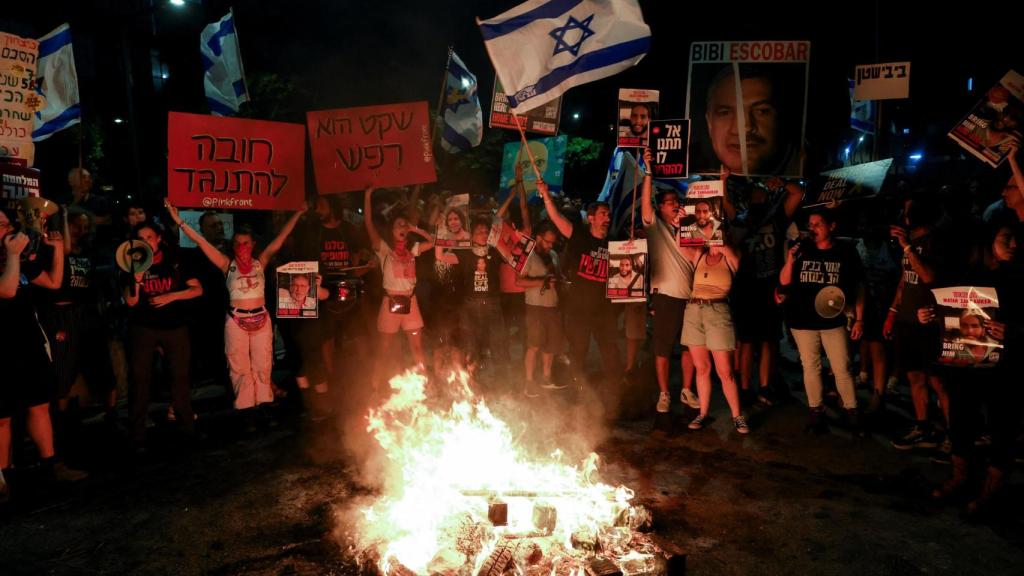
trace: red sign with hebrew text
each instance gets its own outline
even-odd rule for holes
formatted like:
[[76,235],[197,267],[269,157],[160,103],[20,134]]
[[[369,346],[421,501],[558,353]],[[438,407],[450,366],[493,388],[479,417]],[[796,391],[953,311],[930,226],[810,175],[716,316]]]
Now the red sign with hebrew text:
[[168,119],[168,200],[177,207],[265,210],[299,210],[305,205],[305,138],[303,125],[257,120],[231,118],[175,112],[170,112]]
[[307,112],[307,123],[317,188],[320,195],[364,190],[367,186],[386,187],[427,183],[436,181],[428,107],[425,101]]

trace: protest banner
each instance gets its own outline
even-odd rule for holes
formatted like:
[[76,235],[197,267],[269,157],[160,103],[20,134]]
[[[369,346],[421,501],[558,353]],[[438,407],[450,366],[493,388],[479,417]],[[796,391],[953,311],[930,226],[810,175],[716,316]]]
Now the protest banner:
[[547,136],[553,136],[557,134],[560,121],[561,103],[561,96],[554,99],[540,106],[514,116],[510,110],[507,97],[503,90],[500,81],[496,75],[488,127],[518,130],[515,119],[526,132],[536,133]]
[[854,99],[859,101],[893,99],[904,99],[909,97],[910,62],[897,62],[893,63],[860,65],[855,66],[854,85]]
[[34,146],[32,138],[34,127],[33,115],[45,107],[45,101],[35,90],[39,41],[34,39],[21,37],[0,31],[0,159],[11,158],[26,160],[28,166],[34,165]]
[[168,114],[168,200],[179,207],[263,210],[300,210],[305,204],[305,155],[303,125],[175,112]]
[[617,147],[643,148],[648,146],[650,121],[657,118],[659,101],[659,92],[655,90],[631,89],[619,89],[618,98],[617,127]]
[[[208,212],[198,210],[180,210],[179,214],[184,224],[187,224],[194,230],[202,232],[202,216]],[[210,215],[208,218],[216,218],[221,224],[223,228],[223,238],[230,239],[234,236],[233,214],[221,212]],[[181,234],[179,241],[181,248],[194,248],[198,246],[185,234]]]
[[803,172],[802,149],[806,118],[807,89],[809,74],[810,43],[805,41],[740,41],[736,42],[695,42],[691,45],[686,114],[693,122],[690,173],[718,174],[723,164],[735,175],[801,177]]
[[614,303],[645,302],[647,283],[647,239],[634,239],[625,241],[609,241],[609,273],[606,288],[606,296]]
[[893,162],[892,158],[850,166],[820,173],[825,179],[816,195],[809,197],[810,201],[805,207],[809,208],[837,202],[870,197],[879,193]]
[[994,319],[998,312],[999,304],[996,289],[989,287],[958,286],[931,290],[936,299],[935,316],[942,324],[942,347],[939,359],[940,364],[974,367],[994,367],[999,361],[1003,348],[1003,343],[992,336],[991,332],[985,328],[985,321]]
[[277,318],[317,318],[318,314],[317,284],[318,268],[318,261],[310,262],[290,262],[277,268]]
[[505,262],[515,270],[516,274],[520,274],[534,248],[536,243],[534,239],[516,229],[510,221],[495,217],[492,223],[491,231],[488,238],[488,245],[493,246]]
[[650,121],[651,145],[652,153],[654,157],[654,177],[676,179],[689,177],[688,159],[690,139],[690,121],[685,119],[674,120],[654,120]]
[[1011,69],[985,96],[948,135],[970,153],[993,167],[999,166],[1008,156],[1010,147],[1015,138],[1019,143],[1024,132],[1024,77]]
[[0,207],[12,210],[17,210],[20,201],[26,198],[40,196],[40,175],[38,170],[17,163],[0,160]]
[[[562,136],[529,140],[528,145],[536,161],[538,170],[552,193],[557,195],[561,192],[564,174],[565,155],[568,142],[567,136]],[[536,177],[530,163],[530,159],[525,148],[520,155],[521,140],[504,144],[499,189],[499,199],[503,199],[510,191],[515,180],[515,166],[518,161],[522,170],[524,185],[528,199],[536,194]]]
[[[723,232],[721,228],[722,220],[722,200],[724,192],[724,181],[700,181],[691,183],[682,204],[683,215],[680,221],[678,240],[680,247],[720,246],[724,244]],[[710,235],[706,235],[701,229],[709,224],[713,227]]]
[[435,234],[435,246],[442,248],[457,249],[467,249],[471,247],[471,242],[469,224],[469,194],[455,194],[448,198],[437,222]]
[[427,102],[416,102],[307,112],[307,122],[317,188],[320,195],[364,190],[371,185],[381,188],[428,183],[436,181],[431,129]]

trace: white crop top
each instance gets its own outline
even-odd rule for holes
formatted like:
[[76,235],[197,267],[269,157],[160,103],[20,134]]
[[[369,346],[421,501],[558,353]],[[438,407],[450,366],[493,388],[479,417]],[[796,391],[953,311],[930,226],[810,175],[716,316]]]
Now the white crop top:
[[250,299],[264,296],[264,271],[262,265],[258,259],[254,259],[249,274],[243,274],[240,270],[236,260],[232,260],[229,265],[226,277],[226,283],[230,301]]

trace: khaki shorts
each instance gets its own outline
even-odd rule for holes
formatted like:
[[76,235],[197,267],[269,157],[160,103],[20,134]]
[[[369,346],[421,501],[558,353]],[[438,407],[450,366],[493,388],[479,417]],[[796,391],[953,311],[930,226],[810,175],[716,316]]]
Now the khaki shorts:
[[527,340],[527,348],[538,348],[544,353],[556,354],[561,352],[565,344],[563,335],[562,318],[560,311],[555,307],[545,307],[530,305],[525,305],[525,317]]
[[729,303],[721,302],[710,304],[697,304],[690,301],[685,310],[681,340],[682,344],[689,347],[700,346],[705,347],[712,351],[731,351],[736,349],[736,341]]
[[377,320],[377,331],[383,334],[394,334],[399,332],[399,330],[410,332],[422,329],[424,325],[423,319],[418,305],[418,301],[416,297],[412,295],[410,310],[409,314],[396,314],[391,312],[389,306],[389,297],[385,294],[380,307]]

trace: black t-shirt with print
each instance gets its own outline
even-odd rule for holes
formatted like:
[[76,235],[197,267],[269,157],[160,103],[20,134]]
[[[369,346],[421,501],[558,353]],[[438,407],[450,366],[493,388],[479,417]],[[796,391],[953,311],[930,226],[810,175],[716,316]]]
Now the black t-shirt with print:
[[189,300],[179,300],[158,308],[153,306],[150,301],[151,297],[186,289],[188,280],[197,279],[192,269],[181,260],[165,250],[161,261],[152,265],[143,275],[142,284],[137,286],[139,301],[131,310],[131,319],[133,324],[157,329],[172,329],[182,327],[188,323]]
[[[935,300],[931,290],[935,285],[925,283],[911,265],[908,253],[903,253],[901,264],[903,286],[897,316],[898,322],[917,324],[917,309],[935,304]],[[930,233],[910,241],[911,250],[915,252],[923,263],[937,273],[942,250],[941,243],[936,233]]]
[[321,274],[325,275],[337,273],[355,264],[355,256],[364,246],[362,236],[356,227],[345,221],[341,221],[338,227],[332,228],[325,227],[315,221],[306,231],[299,247],[300,258],[310,261],[317,260],[319,264]]
[[854,246],[849,242],[834,240],[831,248],[823,250],[813,246],[806,247],[803,252],[794,262],[791,281],[785,306],[787,323],[792,329],[823,330],[844,326],[847,320],[844,314],[828,319],[821,317],[815,309],[815,299],[822,288],[826,286],[838,286],[844,293],[847,305],[852,307],[856,299],[858,285],[862,282],[864,274],[860,258]]
[[59,290],[51,291],[47,296],[48,302],[71,302],[77,305],[96,304],[98,296],[98,288],[95,277],[96,273],[96,265],[93,256],[85,252],[78,254],[69,254],[65,256],[63,281]]
[[572,283],[569,288],[567,304],[580,308],[589,307],[602,304],[606,300],[605,296],[609,265],[608,240],[593,237],[587,224],[574,224],[572,236],[568,240],[564,258],[562,261],[563,271],[567,279]]
[[777,280],[779,272],[784,261],[785,233],[790,221],[781,207],[771,207],[763,205],[753,205],[748,209],[744,219],[737,223],[733,228],[741,230],[742,235],[739,241],[742,256],[737,276],[745,280]]
[[494,247],[487,247],[483,249],[477,248],[459,251],[460,264],[458,267],[462,276],[462,294],[469,299],[487,299],[497,297],[500,292],[500,267],[503,261]]

